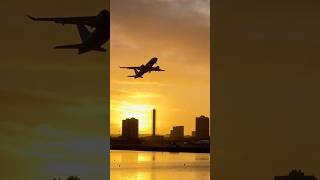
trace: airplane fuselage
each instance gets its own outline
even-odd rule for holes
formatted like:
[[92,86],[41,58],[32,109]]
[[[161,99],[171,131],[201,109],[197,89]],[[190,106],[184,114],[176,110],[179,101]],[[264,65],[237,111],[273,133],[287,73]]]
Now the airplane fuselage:
[[144,67],[143,65],[139,72],[135,75],[135,78],[140,78],[146,73],[152,70],[154,64],[156,64],[158,59],[156,58],[152,58]]
[[139,66],[119,67],[122,68],[130,69],[134,70],[135,74],[133,75],[128,76],[128,77],[132,77],[136,79],[137,78],[143,78],[143,75],[148,72],[150,72],[148,73],[155,71],[157,72],[162,71],[166,71],[162,69],[161,70],[159,66],[154,67],[155,64],[157,63],[158,59],[157,57],[154,57],[150,60],[149,60],[147,64]]

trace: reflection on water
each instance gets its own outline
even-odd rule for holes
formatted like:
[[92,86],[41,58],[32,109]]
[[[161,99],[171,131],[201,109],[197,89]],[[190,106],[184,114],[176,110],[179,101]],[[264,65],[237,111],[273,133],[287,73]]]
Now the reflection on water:
[[111,176],[111,180],[163,180],[178,179],[185,180],[183,179],[194,180],[210,180],[210,154],[194,153],[180,153],[158,152],[129,151],[111,151],[110,156],[111,163],[110,164]]

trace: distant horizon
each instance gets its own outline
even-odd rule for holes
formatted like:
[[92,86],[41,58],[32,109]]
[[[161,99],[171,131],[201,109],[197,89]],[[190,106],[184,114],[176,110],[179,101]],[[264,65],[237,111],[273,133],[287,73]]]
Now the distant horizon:
[[[149,136],[150,135],[151,137],[152,134],[140,134],[139,132],[139,137],[140,135],[145,136]],[[110,134],[110,136],[119,136],[117,135],[121,136],[121,134]],[[155,134],[158,135],[164,135],[162,136],[171,135],[169,134]],[[186,136],[191,136],[193,135],[187,134],[183,135]],[[209,137],[210,137],[210,136],[209,135]]]
[[[191,131],[191,133],[186,133],[188,132],[184,131],[185,136],[188,135],[192,136],[192,131],[195,131],[195,120],[197,117],[204,116],[209,118],[209,124],[211,120],[210,116],[205,115],[201,114],[201,115],[194,117],[194,130]],[[159,133],[160,136],[161,135],[168,135],[170,134],[170,130],[169,129],[168,133]],[[172,125],[171,129],[176,126],[182,126],[186,127],[182,124],[178,124],[173,126]],[[129,118],[125,118],[120,121],[127,119],[133,118],[138,119],[138,123],[139,121],[139,119],[134,117],[127,117]],[[140,132],[139,130],[139,135],[146,135],[150,134],[146,132],[147,133],[140,133]],[[118,133],[110,133],[110,135],[118,135]],[[150,119],[150,124],[152,123],[152,119]],[[121,135],[121,131],[119,134]],[[152,129],[149,130],[152,131]],[[149,133],[152,134],[152,133],[153,132]],[[140,131],[140,126],[139,129]],[[122,130],[121,128],[120,131]],[[210,135],[210,130],[209,132]],[[158,133],[156,133],[157,134],[158,136]],[[210,129],[210,125],[209,128]]]

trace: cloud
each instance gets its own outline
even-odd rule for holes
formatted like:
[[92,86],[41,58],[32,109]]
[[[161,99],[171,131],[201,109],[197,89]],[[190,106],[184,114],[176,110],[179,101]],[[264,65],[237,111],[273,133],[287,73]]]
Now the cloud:
[[[112,9],[111,22],[111,26],[115,28],[111,31],[115,38],[112,42],[114,46],[113,51],[111,55],[112,59],[128,59],[128,55],[136,55],[142,53],[149,54],[163,55],[163,59],[169,58],[172,59],[181,59],[181,57],[190,64],[207,63],[209,59],[210,35],[210,15],[209,1],[202,0],[196,1],[191,0],[173,1],[146,1],[140,0],[136,1],[130,0],[123,0],[121,1],[115,1],[111,2]],[[189,57],[198,57],[197,61]],[[137,47],[144,50],[137,51]],[[116,47],[122,44],[122,48]]]
[[129,99],[127,98],[136,99],[144,99],[157,98],[161,96],[160,94],[156,93],[149,92],[135,91],[119,90],[111,90],[112,98],[113,99],[117,97],[120,99]]
[[190,14],[197,13],[201,15],[208,16],[210,16],[210,0],[170,0],[156,0],[159,2],[166,3],[167,5],[167,6],[171,7],[172,11],[179,12],[188,13]]
[[142,47],[130,37],[130,35],[125,32],[122,28],[124,28],[121,26],[117,26],[116,24],[111,26],[111,31],[112,37],[111,35],[111,40],[110,42],[112,47],[120,48],[124,49],[128,48],[131,49],[138,49]]
[[[38,162],[42,166],[37,166],[38,176],[45,172],[47,177],[49,174],[54,175],[65,176],[73,174],[80,176],[84,176],[92,173],[96,175],[101,174],[104,172],[101,168],[106,168],[105,162],[107,146],[106,143],[106,136],[102,137],[81,135],[77,132],[64,130],[56,128],[49,124],[42,124],[34,125],[12,122],[0,122],[1,128],[0,134],[1,146],[0,148],[1,152],[9,152],[13,157],[9,158],[19,157],[21,159],[33,159],[28,163],[33,163]],[[80,167],[81,171],[78,171]]]
[[140,86],[140,85],[145,86],[165,86],[166,84],[160,82],[150,81],[127,81],[115,80],[113,81],[111,80],[113,84],[125,85]]

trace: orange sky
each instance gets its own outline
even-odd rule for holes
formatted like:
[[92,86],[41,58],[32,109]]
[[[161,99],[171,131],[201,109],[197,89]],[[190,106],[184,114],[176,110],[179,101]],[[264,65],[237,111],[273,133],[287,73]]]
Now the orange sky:
[[[14,0],[0,2],[0,16],[2,20],[0,52],[0,79],[1,83],[0,92],[0,137],[1,143],[0,147],[1,171],[0,179],[52,179],[58,176],[62,179],[74,174],[84,179],[101,179],[106,176],[106,150],[108,137],[106,136],[107,108],[106,100],[109,98],[106,92],[108,88],[107,79],[107,68],[108,56],[104,53],[91,52],[79,56],[76,50],[55,50],[54,46],[81,42],[76,26],[42,22],[34,22],[25,16],[30,15],[38,17],[92,16],[97,14],[109,4],[106,0],[89,1],[81,0],[51,0],[45,1],[37,0],[23,1]],[[108,47],[107,43],[104,47]]]
[[[151,112],[152,108],[157,108],[157,133],[162,134],[168,134],[172,126],[181,125],[185,125],[185,134],[190,134],[195,127],[195,117],[202,115],[209,116],[210,108],[210,34],[209,0],[194,1],[189,0],[183,1],[157,0],[152,2],[141,0],[136,1],[124,0],[122,1],[111,1],[111,63],[110,67],[111,71],[111,122],[110,126],[112,135],[121,133],[121,121],[126,118],[135,117],[139,119],[139,123],[140,133],[150,133],[151,121]],[[139,66],[146,63],[154,56],[159,57],[158,64],[165,72],[155,72],[150,74],[146,74],[143,79],[130,79],[126,75],[132,75],[133,71],[119,68],[119,66]]]

